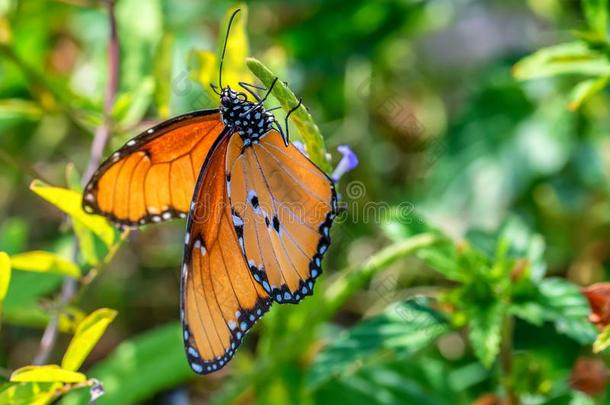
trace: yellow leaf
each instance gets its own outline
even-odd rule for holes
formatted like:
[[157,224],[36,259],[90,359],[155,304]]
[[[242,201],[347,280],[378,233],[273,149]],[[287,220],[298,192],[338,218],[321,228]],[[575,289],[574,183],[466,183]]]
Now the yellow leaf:
[[43,182],[39,180],[34,180],[30,185],[30,189],[44,199],[54,205],[59,209],[71,216],[73,220],[78,221],[94,233],[110,248],[118,239],[118,234],[115,228],[102,216],[88,214],[82,208],[81,204],[82,198],[82,194],[78,192],[64,188],[48,186]]
[[203,106],[216,108],[218,105],[218,97],[213,91],[209,85],[213,83],[217,84],[218,80],[218,65],[216,56],[214,52],[201,50],[191,50],[188,56],[188,65],[190,69],[190,79],[199,83],[205,91],[205,99],[200,102]]
[[41,366],[27,366],[17,369],[11,374],[10,381],[13,382],[52,382],[75,383],[86,381],[86,376],[81,373],[64,369],[56,365],[43,365]]
[[610,346],[610,326],[607,326],[598,336],[593,344],[593,352],[596,353],[602,352]]
[[222,73],[223,86],[230,85],[232,88],[237,89],[240,81],[252,82],[253,77],[245,66],[245,60],[249,53],[249,46],[246,27],[248,19],[248,7],[244,4],[240,4],[228,10],[221,25],[220,35],[218,37],[218,62],[220,60],[230,17],[237,8],[241,9],[233,21],[230,34],[228,38]]
[[42,251],[32,251],[12,256],[10,260],[12,268],[16,270],[51,273],[63,275],[75,278],[79,278],[81,274],[80,268],[76,264],[50,252]]
[[2,302],[6,296],[8,289],[10,281],[11,273],[11,265],[9,256],[4,252],[0,252],[0,302]]
[[234,11],[239,7],[240,11],[234,18],[228,39],[222,72],[222,85],[231,87],[233,89],[240,89],[239,85],[240,81],[251,83],[254,77],[245,66],[245,60],[249,53],[249,46],[246,28],[248,13],[247,5],[240,4],[228,10],[221,24],[218,37],[218,44],[216,53],[205,51],[194,51],[189,56],[189,64],[193,70],[193,78],[199,82],[206,90],[211,100],[217,100],[217,95],[209,88],[211,83],[219,85],[219,67],[229,20]]
[[69,370],[78,370],[95,345],[99,340],[108,326],[117,315],[117,311],[106,308],[102,308],[93,312],[80,322],[62,360],[62,368]]

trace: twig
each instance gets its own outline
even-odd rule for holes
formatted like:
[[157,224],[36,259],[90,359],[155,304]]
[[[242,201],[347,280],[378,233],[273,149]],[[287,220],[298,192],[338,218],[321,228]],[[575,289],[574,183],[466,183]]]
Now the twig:
[[[99,165],[105,148],[110,137],[111,127],[111,115],[118,88],[120,55],[114,5],[114,0],[105,1],[107,7],[110,26],[110,37],[108,51],[108,70],[109,78],[106,89],[102,123],[96,130],[91,149],[91,157],[86,171],[83,177],[84,183],[89,179]],[[57,308],[46,327],[41,340],[39,350],[34,360],[33,364],[43,364],[47,362],[57,338],[60,314],[73,298],[77,290],[77,281],[71,278],[65,278]],[[75,238],[73,255],[76,262],[79,249],[77,240]]]

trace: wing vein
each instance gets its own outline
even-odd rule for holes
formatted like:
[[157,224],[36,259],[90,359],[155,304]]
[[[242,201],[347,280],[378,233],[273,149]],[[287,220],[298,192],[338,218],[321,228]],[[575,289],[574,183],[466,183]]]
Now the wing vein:
[[[252,149],[252,152],[256,161],[257,166],[262,178],[271,198],[272,206],[274,210],[276,215],[280,215],[275,205],[275,198],[262,169],[256,150]],[[278,233],[278,238],[280,242],[280,245],[285,255],[288,259],[291,265],[293,270],[300,280],[302,278],[295,266],[292,259],[289,255],[283,240]],[[272,239],[271,229],[267,228],[270,240]]]

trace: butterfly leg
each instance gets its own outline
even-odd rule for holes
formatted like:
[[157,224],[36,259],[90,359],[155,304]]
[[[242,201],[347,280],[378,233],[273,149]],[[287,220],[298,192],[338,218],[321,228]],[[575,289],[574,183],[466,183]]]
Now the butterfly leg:
[[258,103],[253,106],[248,110],[240,114],[240,117],[244,116],[254,110],[260,107],[268,97],[273,89],[275,85],[277,82],[278,78],[276,77],[271,84],[263,98],[258,100]]
[[221,94],[218,89],[218,88],[215,84],[211,83],[210,82],[210,86],[214,92],[215,93],[220,96]]
[[279,123],[277,126],[278,131],[282,136],[284,140],[285,145],[288,146],[289,140],[289,128],[288,121],[291,114],[299,108],[302,104],[302,100],[300,97],[299,100],[298,104],[294,107],[286,114],[285,121],[285,134]]
[[245,82],[239,82],[240,87],[241,87],[254,97],[259,103],[261,99],[259,95],[254,92],[253,89],[255,89],[265,91],[268,89],[262,86],[259,86]]

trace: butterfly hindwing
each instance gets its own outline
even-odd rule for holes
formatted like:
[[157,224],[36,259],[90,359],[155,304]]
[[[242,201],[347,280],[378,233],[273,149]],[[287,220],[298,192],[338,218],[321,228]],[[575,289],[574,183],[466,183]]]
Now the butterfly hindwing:
[[146,131],[132,139],[108,158],[94,174],[84,190],[83,206],[86,211],[103,215],[118,224],[129,226],[141,225],[152,222],[159,222],[176,217],[185,217],[188,210],[197,176],[210,149],[224,128],[218,110],[202,110],[183,115],[164,122]]
[[210,155],[198,179],[188,219],[181,284],[181,317],[183,325],[185,347],[190,366],[197,373],[204,374],[219,370],[231,359],[244,336],[256,320],[266,312],[271,304],[268,294],[254,279],[241,252],[233,225],[226,187],[225,159],[230,137],[224,135]]
[[232,212],[232,219],[242,252],[255,279],[275,301],[283,303],[297,303],[305,296],[312,294],[314,280],[321,272],[321,260],[330,243],[329,231],[335,214],[336,197],[332,180],[291,144],[286,146],[281,135],[272,129],[258,142],[245,147],[241,138],[233,136],[229,142],[226,163],[229,176],[227,181]]

